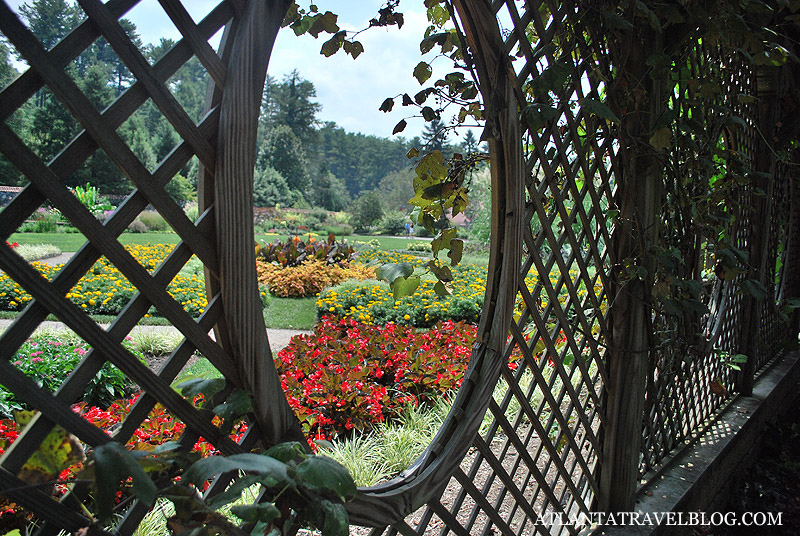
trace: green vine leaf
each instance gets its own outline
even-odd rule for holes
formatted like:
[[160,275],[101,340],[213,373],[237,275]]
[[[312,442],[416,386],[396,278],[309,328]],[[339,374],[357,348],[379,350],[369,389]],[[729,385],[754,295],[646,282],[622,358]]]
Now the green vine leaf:
[[457,238],[455,238],[450,240],[450,249],[447,256],[451,258],[451,266],[455,266],[461,261],[463,254],[464,245],[464,241]]
[[322,499],[324,500],[314,500],[304,507],[300,513],[307,520],[309,524],[320,530],[322,536],[348,536],[349,532],[349,518],[343,505]]
[[364,47],[361,42],[357,41],[350,41],[346,40],[343,43],[343,47],[344,51],[348,54],[354,59],[361,55],[364,51]]
[[427,63],[421,60],[413,71],[413,75],[418,81],[422,85],[431,77],[432,73],[432,67]]
[[443,265],[437,264],[436,260],[430,260],[426,265],[431,272],[435,275],[440,282],[445,283],[451,282],[454,280],[452,272],[449,267]]
[[225,424],[222,429],[223,433],[228,433],[232,427],[235,420],[240,417],[245,415],[253,410],[251,394],[247,391],[242,389],[235,389],[228,396],[224,403],[220,404],[213,408],[212,412],[224,419]]
[[672,140],[672,130],[668,127],[663,127],[656,130],[650,138],[648,143],[658,151],[662,151],[671,146]]
[[379,112],[380,111],[387,113],[390,112],[393,108],[394,102],[394,98],[386,98],[383,102],[379,108]]
[[276,459],[284,463],[287,463],[298,458],[304,459],[307,455],[302,445],[298,442],[286,442],[275,445],[264,452],[265,455]]
[[346,31],[340,31],[323,44],[321,48],[320,53],[326,57],[329,57],[336,53],[342,46],[345,41]]
[[393,293],[393,297],[395,301],[402,299],[404,297],[412,295],[416,291],[419,286],[421,281],[419,276],[412,276],[408,277],[401,277],[390,283],[390,288]]
[[399,263],[395,264],[385,264],[376,269],[376,274],[379,279],[383,279],[387,281],[391,284],[398,278],[411,276],[414,270],[413,266],[409,263]]
[[340,501],[348,501],[354,498],[357,492],[356,486],[347,469],[333,459],[323,456],[314,456],[306,459],[297,465],[295,472],[298,486],[324,498]]
[[94,449],[93,456],[93,461],[95,477],[95,486],[94,495],[97,506],[98,516],[103,521],[110,519],[113,513],[115,495],[120,483],[130,478],[132,479],[132,489],[137,498],[149,506],[154,505],[158,490],[156,485],[142,467],[133,453],[117,442],[110,442]]
[[558,110],[548,105],[542,104],[529,104],[522,111],[522,118],[523,120],[530,130],[535,131],[539,130],[549,121],[558,116]]
[[608,106],[598,100],[585,98],[580,101],[582,109],[592,114],[612,122],[618,123],[620,120]]
[[202,378],[198,378],[182,382],[178,387],[182,395],[187,398],[193,398],[198,395],[202,395],[206,401],[203,406],[211,400],[214,396],[225,388],[226,382],[225,378],[214,378],[210,379]]
[[[268,456],[250,453],[227,456],[213,456],[201,459],[190,466],[184,474],[182,479],[199,487],[206,481],[211,479],[218,474],[230,471],[243,471],[267,477],[268,487],[275,488],[282,486],[294,487],[294,481],[290,478],[285,464]],[[264,484],[264,480],[259,480]]]
[[[33,484],[39,484],[56,480],[61,472],[73,465],[84,460],[85,456],[83,449],[79,440],[60,426],[56,424],[41,443],[36,451],[28,459],[19,471],[17,476],[23,481]],[[33,418],[37,412],[33,411],[16,411],[14,414],[15,420],[20,427],[27,425]]]
[[232,506],[230,510],[232,514],[240,518],[245,522],[250,523],[260,522],[269,524],[274,520],[281,516],[280,510],[274,505],[270,503],[261,503],[263,504],[240,505]]
[[441,281],[437,281],[434,286],[434,290],[438,296],[447,296],[452,294],[453,287],[451,283],[445,283]]

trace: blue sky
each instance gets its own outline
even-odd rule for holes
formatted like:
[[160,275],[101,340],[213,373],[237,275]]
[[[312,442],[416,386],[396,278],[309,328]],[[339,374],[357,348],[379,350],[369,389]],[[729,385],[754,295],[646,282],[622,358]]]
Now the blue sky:
[[[399,106],[399,100],[392,113],[379,112],[378,108],[385,98],[407,92],[413,95],[421,88],[412,75],[413,68],[422,58],[419,52],[419,42],[427,25],[427,21],[421,0],[404,0],[398,9],[405,15],[405,24],[400,31],[396,27],[371,29],[357,37],[366,50],[356,61],[341,51],[329,59],[318,53],[325,38],[314,39],[310,36],[297,37],[291,30],[285,29],[280,32],[270,63],[269,74],[279,80],[287,73],[296,68],[304,78],[313,82],[317,90],[318,102],[323,106],[319,118],[324,121],[333,121],[347,130],[390,138],[393,126],[406,117],[409,125],[402,135],[408,138],[419,135],[424,126],[421,118],[407,119],[414,110]],[[161,8],[156,0],[143,0],[125,16],[135,23],[145,43],[155,43],[161,37],[179,38],[179,34]],[[339,25],[345,30],[359,30],[365,28],[383,4],[384,0],[316,0],[316,4],[322,12],[329,10],[339,15]],[[217,4],[219,0],[188,0],[183,3],[197,22]],[[439,72],[435,66],[441,65],[442,72],[450,66],[442,59],[434,64],[434,77]],[[17,9],[24,0],[7,0],[12,8]],[[301,1],[301,6],[309,4]]]

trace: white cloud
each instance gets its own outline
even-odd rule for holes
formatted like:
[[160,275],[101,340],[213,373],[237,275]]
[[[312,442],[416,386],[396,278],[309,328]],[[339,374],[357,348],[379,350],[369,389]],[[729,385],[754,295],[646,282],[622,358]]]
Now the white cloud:
[[[365,51],[356,61],[342,51],[327,59],[318,52],[326,39],[323,34],[318,40],[308,35],[298,37],[288,28],[281,30],[271,59],[269,73],[278,79],[296,68],[304,78],[314,83],[322,110],[320,117],[323,121],[333,121],[347,130],[389,138],[395,125],[402,119],[407,119],[408,127],[401,135],[409,138],[420,134],[424,125],[421,118],[410,118],[418,109],[402,107],[398,98],[392,112],[384,113],[377,110],[385,98],[404,93],[412,95],[422,89],[412,75],[413,69],[420,60],[419,43],[428,22],[421,2],[409,2],[399,5],[406,21],[403,27],[371,28],[356,38],[363,43]],[[161,37],[177,39],[180,35],[156,0],[143,0],[124,16],[133,21],[145,43],[157,43]],[[330,10],[338,14],[340,27],[350,30],[358,30],[366,27],[386,0],[368,0],[345,2],[334,0],[317,0],[320,11]],[[183,2],[192,17],[197,23],[218,4],[220,0],[192,0]],[[24,0],[7,0],[15,11]],[[436,62],[434,76],[440,73]],[[441,61],[442,73],[448,67]]]
[[[321,119],[335,122],[347,130],[386,137],[390,136],[395,125],[402,119],[415,112],[414,108],[403,108],[398,100],[392,113],[383,113],[378,110],[384,99],[406,92],[414,94],[421,88],[412,75],[413,68],[420,61],[419,42],[427,24],[425,14],[417,12],[406,12],[404,28],[372,28],[357,37],[366,50],[355,61],[342,51],[327,59],[318,52],[324,40],[306,36],[297,37],[289,30],[285,29],[279,34],[270,64],[269,73],[278,78],[296,68],[304,78],[314,83],[319,101],[322,105]],[[402,135],[409,137],[419,134],[422,128],[422,120],[409,120],[409,127]]]

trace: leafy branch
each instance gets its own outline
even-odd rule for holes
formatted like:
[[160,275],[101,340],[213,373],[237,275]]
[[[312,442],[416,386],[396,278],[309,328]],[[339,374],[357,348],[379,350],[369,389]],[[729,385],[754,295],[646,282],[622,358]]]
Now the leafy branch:
[[395,26],[402,28],[404,21],[403,14],[395,11],[400,0],[388,0],[387,4],[379,9],[377,16],[369,21],[368,27],[356,32],[349,32],[353,35],[348,36],[348,32],[340,28],[338,24],[338,16],[330,11],[320,13],[318,7],[313,3],[306,9],[302,8],[294,1],[290,4],[281,27],[290,27],[297,36],[308,34],[312,35],[315,39],[324,33],[333,35],[322,45],[320,53],[328,58],[340,50],[356,59],[364,50],[363,44],[354,38],[369,28]]
[[[416,167],[413,183],[415,195],[409,202],[416,207],[411,217],[419,224],[426,228],[434,237],[431,243],[433,259],[425,265],[427,271],[436,277],[435,292],[440,295],[446,295],[452,292],[453,275],[451,268],[461,261],[465,242],[457,236],[457,229],[451,226],[448,214],[454,216],[464,212],[469,202],[469,182],[470,172],[483,162],[488,161],[488,156],[481,153],[466,155],[454,154],[452,159],[446,161],[441,151],[433,151],[420,159]],[[421,281],[420,275],[414,273],[413,265],[406,263],[384,265],[377,270],[377,277],[389,281],[395,300],[414,293]],[[418,149],[413,149],[408,154],[409,158],[416,158],[420,155]],[[440,253],[446,250],[448,261],[439,260]]]

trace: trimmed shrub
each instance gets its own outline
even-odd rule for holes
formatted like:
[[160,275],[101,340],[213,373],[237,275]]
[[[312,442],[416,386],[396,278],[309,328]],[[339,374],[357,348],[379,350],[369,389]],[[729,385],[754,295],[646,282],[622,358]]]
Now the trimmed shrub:
[[268,263],[261,259],[257,259],[257,270],[259,282],[267,287],[272,294],[282,297],[304,297],[313,296],[319,293],[325,288],[348,279],[366,279],[375,277],[374,269],[358,265],[341,265],[329,264],[317,259],[309,260],[297,266],[291,266],[285,267]]
[[148,230],[147,226],[143,222],[138,219],[133,220],[128,226],[128,231],[135,233],[146,233]]
[[377,225],[383,216],[384,212],[381,197],[375,192],[371,191],[364,194],[353,202],[350,208],[350,222],[357,232],[366,231],[371,227]]
[[406,217],[404,213],[397,211],[393,211],[385,214],[381,219],[379,225],[380,230],[383,234],[399,236],[404,234],[405,229]]
[[146,226],[148,231],[163,231],[168,230],[168,226],[165,220],[157,211],[145,210],[137,218]]

